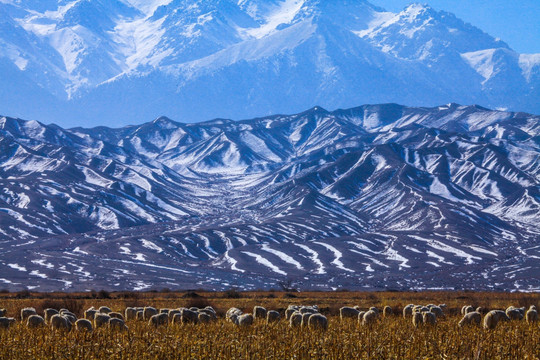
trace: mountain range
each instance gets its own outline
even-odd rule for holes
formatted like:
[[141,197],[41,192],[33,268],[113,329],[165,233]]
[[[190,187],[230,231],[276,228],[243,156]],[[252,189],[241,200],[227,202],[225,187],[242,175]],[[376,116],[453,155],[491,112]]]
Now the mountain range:
[[388,12],[363,0],[189,0],[28,0],[0,0],[0,78],[4,80],[0,92],[0,108],[3,114],[71,126],[83,123],[95,125],[118,124],[139,124],[163,113],[187,123],[219,117],[242,119],[279,113],[296,113],[317,104],[328,109],[346,108],[367,103],[399,103],[414,106],[436,106],[442,103],[478,104],[495,109],[540,113],[540,54],[517,54],[509,45],[448,13],[414,3],[398,13]]
[[[0,286],[8,289],[65,290],[114,289],[270,289],[285,283],[304,290],[361,289],[458,289],[539,291],[540,260],[540,116],[451,103],[431,108],[385,104],[330,111],[318,106],[294,115],[275,115],[240,121],[220,119],[197,123],[182,123],[163,117],[141,125],[120,127],[69,128],[0,116]],[[239,12],[238,19],[250,20]]]

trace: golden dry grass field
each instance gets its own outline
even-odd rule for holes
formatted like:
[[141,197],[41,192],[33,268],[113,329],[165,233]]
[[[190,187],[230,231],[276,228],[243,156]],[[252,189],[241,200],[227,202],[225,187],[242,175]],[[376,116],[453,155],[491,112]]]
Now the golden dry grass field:
[[[219,312],[219,320],[207,325],[169,325],[157,329],[142,321],[128,321],[129,332],[119,332],[101,328],[89,333],[72,330],[71,332],[54,331],[47,327],[29,329],[19,321],[8,330],[0,330],[0,359],[357,359],[540,359],[540,324],[529,325],[524,321],[501,322],[494,331],[478,327],[458,328],[460,308],[464,305],[482,306],[491,309],[504,309],[510,305],[521,306],[540,305],[540,294],[473,293],[469,292],[429,292],[413,293],[385,292],[369,293],[347,292],[286,294],[281,292],[217,293],[196,292],[202,297],[186,297],[185,293],[157,292],[152,293],[37,294],[0,294],[0,308],[6,308],[9,316],[19,319],[20,309],[32,305],[41,315],[44,307],[68,308],[82,318],[83,309],[105,305],[122,312],[128,306],[152,306],[157,308],[200,307],[211,305]],[[225,311],[233,306],[250,313],[256,304],[282,312],[289,304],[318,305],[329,321],[328,331],[291,328],[285,319],[271,326],[260,320],[250,327],[241,328],[223,319]],[[408,303],[421,304],[447,304],[446,316],[434,326],[415,328],[409,318],[404,319],[400,311]],[[390,306],[395,310],[395,315],[381,319],[371,326],[363,326],[352,320],[340,322],[339,307],[356,305],[364,308]]]

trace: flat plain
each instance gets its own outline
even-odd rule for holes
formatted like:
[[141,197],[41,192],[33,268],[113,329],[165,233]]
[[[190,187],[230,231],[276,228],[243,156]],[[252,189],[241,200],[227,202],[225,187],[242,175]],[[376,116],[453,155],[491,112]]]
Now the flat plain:
[[[515,359],[540,359],[540,323],[528,324],[523,320],[500,323],[494,330],[486,330],[479,326],[458,327],[461,307],[465,305],[480,306],[490,309],[504,309],[512,305],[518,307],[540,304],[540,293],[420,292],[320,292],[304,293],[266,292],[242,292],[230,291],[221,293],[199,292],[178,293],[168,291],[141,293],[111,293],[101,292],[68,294],[60,293],[0,293],[0,308],[6,308],[9,317],[17,318],[15,325],[6,330],[0,330],[0,359],[260,359]],[[151,306],[158,308],[198,307],[211,306],[218,312],[218,320],[209,324],[172,324],[156,328],[143,321],[127,321],[128,331],[123,332],[100,328],[91,332],[55,331],[48,326],[30,329],[20,321],[20,309],[33,306],[40,315],[45,308],[67,308],[81,318],[85,309],[107,305],[114,311],[123,312],[126,307]],[[329,320],[327,331],[292,328],[284,318],[283,312],[290,304],[305,305],[318,305],[320,310]],[[269,325],[258,319],[252,326],[240,327],[224,319],[225,312],[231,307],[236,307],[247,313],[256,305],[281,312],[283,320]],[[436,326],[414,327],[410,317],[403,318],[402,309],[408,304],[446,304],[445,317],[438,318]],[[352,319],[340,320],[339,309],[343,306],[358,306],[362,308],[391,306],[394,314],[387,317],[380,316],[376,323],[365,327]]]

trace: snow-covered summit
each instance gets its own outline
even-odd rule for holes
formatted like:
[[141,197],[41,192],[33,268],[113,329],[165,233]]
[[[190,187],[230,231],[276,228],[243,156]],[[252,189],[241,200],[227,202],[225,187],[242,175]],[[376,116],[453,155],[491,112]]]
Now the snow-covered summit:
[[[22,1],[0,1],[0,22],[3,29],[0,37],[0,72],[3,78],[17,80],[18,92],[6,91],[0,100],[4,113],[53,121],[75,119],[107,122],[112,115],[124,121],[140,121],[165,113],[187,119],[200,120],[224,115],[234,118],[299,111],[318,103],[329,109],[352,106],[358,103],[398,102],[414,105],[434,105],[447,102],[478,103],[489,107],[538,112],[538,62],[535,55],[516,54],[508,45],[449,13],[436,10],[428,5],[412,4],[396,15],[362,0],[273,0],[269,1],[251,0],[189,1],[181,0],[74,0]],[[496,61],[500,69],[495,73],[508,75],[492,77],[487,85],[485,75],[488,61],[480,59],[495,51],[496,57],[508,52],[504,60]],[[35,98],[41,106],[29,108],[24,99]]]

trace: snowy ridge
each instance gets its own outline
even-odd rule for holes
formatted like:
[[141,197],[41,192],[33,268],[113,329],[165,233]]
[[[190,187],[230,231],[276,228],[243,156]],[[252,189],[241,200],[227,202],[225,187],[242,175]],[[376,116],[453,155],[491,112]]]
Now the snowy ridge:
[[[540,67],[539,54],[518,54],[505,43],[448,13],[423,5],[414,4],[395,14],[364,1],[278,0],[228,0],[212,1],[150,0],[52,0],[35,2],[7,0],[0,2],[0,74],[17,88],[0,90],[0,107],[5,114],[67,124],[73,121],[139,123],[162,114],[198,121],[220,116],[236,119],[280,113],[295,113],[316,104],[332,109],[349,107],[363,103],[391,102],[425,106],[434,106],[443,102],[474,103],[491,108],[540,113],[539,101]],[[33,98],[37,106],[27,107],[27,98]],[[258,79],[254,83],[237,79]]]
[[[0,117],[0,233],[0,269],[5,286],[14,289],[29,286],[39,289],[84,289],[100,287],[113,289],[182,288],[273,288],[286,279],[305,289],[381,289],[459,288],[466,278],[468,286],[479,289],[534,290],[540,252],[538,225],[540,213],[539,116],[451,104],[428,108],[415,108],[393,104],[369,105],[330,112],[318,106],[295,115],[279,115],[238,122],[222,119],[186,125],[163,117],[145,124],[114,129],[104,127],[64,129],[34,121]],[[445,274],[445,284],[441,284],[438,274]]]

